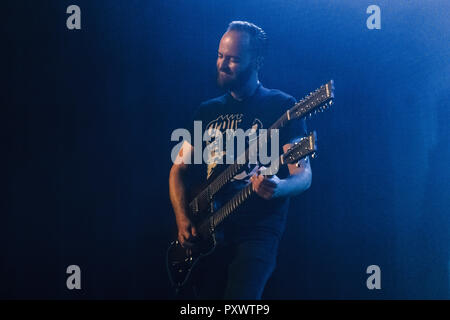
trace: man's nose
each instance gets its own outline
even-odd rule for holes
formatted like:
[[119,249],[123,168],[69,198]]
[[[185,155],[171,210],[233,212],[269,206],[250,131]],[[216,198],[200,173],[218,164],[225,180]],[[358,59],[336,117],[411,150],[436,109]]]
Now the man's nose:
[[229,70],[228,61],[228,59],[221,58],[223,59],[220,59],[218,63],[219,65],[219,70],[221,71],[225,71]]

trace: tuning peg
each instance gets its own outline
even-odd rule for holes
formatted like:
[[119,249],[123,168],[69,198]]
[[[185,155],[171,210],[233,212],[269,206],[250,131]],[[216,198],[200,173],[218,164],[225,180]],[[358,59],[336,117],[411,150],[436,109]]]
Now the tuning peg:
[[314,160],[317,156],[316,152],[315,151],[314,154],[313,152],[311,156]]

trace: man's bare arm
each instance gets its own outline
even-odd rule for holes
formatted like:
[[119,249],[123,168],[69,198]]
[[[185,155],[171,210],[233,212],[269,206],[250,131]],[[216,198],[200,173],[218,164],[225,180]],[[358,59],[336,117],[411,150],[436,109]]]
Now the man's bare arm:
[[189,143],[185,141],[179,153],[175,162],[172,166],[169,177],[169,192],[170,198],[175,215],[178,232],[178,239],[183,246],[189,247],[193,245],[192,242],[197,234],[195,227],[190,220],[188,216],[187,188],[188,176],[190,166],[186,160],[191,159],[193,148]]

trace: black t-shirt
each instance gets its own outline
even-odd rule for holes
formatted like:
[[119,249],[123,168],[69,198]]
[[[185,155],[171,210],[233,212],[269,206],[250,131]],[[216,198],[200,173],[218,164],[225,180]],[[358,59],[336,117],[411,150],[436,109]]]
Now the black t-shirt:
[[[252,128],[257,129],[267,129],[271,126],[290,108],[296,103],[295,98],[279,90],[268,89],[259,84],[253,95],[241,101],[236,100],[228,93],[216,98],[203,102],[196,111],[187,127],[191,133],[192,140],[194,140],[194,121],[202,121],[202,133],[211,128],[220,130],[226,136],[225,129],[241,129],[245,131]],[[246,201],[230,216],[226,220],[218,230],[224,230],[223,235],[230,240],[237,240],[269,233],[280,238],[284,230],[289,203],[289,198],[277,198],[270,200],[266,200],[255,194]],[[255,166],[248,164],[234,177],[232,181],[222,188],[215,198],[217,207],[221,206],[235,194],[249,183],[250,173]],[[305,120],[290,120],[286,126],[279,130],[279,156],[283,153],[282,146],[306,134]],[[200,183],[214,176],[216,170],[221,171],[227,164],[207,164],[202,160],[199,173],[197,177]],[[286,165],[279,168],[277,175],[281,180],[290,174]],[[202,142],[202,154],[208,144],[208,142]],[[271,146],[269,141],[268,146],[268,156],[270,156]],[[225,151],[225,139],[222,147]]]

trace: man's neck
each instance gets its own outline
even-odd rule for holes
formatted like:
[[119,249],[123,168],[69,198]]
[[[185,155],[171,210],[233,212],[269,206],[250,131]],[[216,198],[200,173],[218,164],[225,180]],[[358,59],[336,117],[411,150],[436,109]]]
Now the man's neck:
[[241,101],[254,94],[256,90],[260,83],[257,77],[253,77],[249,79],[249,80],[245,85],[238,89],[231,90],[229,91],[232,96],[235,100]]

